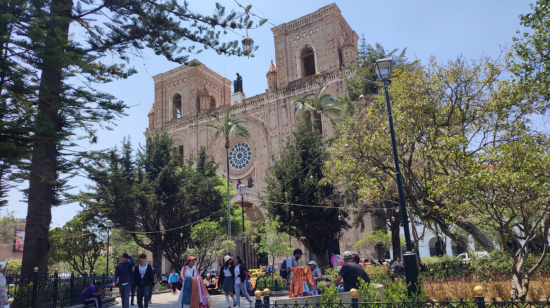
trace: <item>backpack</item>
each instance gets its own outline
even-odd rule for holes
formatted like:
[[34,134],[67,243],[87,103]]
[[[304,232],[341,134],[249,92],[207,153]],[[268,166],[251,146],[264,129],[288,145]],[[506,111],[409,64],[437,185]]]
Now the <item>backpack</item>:
[[280,275],[283,279],[287,279],[288,277],[287,265],[286,258],[281,265],[280,270]]

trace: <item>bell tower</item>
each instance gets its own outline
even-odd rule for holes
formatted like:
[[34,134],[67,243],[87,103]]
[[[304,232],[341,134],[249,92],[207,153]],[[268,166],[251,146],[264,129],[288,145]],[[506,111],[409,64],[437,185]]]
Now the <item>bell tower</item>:
[[312,13],[287,23],[282,24],[271,29],[274,35],[277,73],[277,88],[281,89],[293,82],[320,73],[334,72],[340,69],[344,64],[343,54],[347,53],[346,60],[351,64],[352,50],[357,50],[358,35],[351,28],[343,17],[337,5],[333,3]]
[[266,75],[267,80],[268,84],[268,92],[272,92],[277,90],[277,71],[274,65],[272,60],[267,74]]

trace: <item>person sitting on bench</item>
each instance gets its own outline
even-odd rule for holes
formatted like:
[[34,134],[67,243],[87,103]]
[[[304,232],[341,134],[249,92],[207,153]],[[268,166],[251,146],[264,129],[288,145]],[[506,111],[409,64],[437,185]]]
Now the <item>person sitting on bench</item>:
[[106,290],[102,290],[102,286],[100,282],[95,282],[95,284],[93,284],[89,285],[86,289],[84,289],[81,295],[81,303],[85,304],[94,303],[96,308],[102,308],[102,303],[101,298],[102,294],[106,292]]
[[210,273],[209,273],[205,275],[207,276],[206,277],[204,281],[206,289],[208,290],[217,289],[217,286],[216,279],[212,278]]

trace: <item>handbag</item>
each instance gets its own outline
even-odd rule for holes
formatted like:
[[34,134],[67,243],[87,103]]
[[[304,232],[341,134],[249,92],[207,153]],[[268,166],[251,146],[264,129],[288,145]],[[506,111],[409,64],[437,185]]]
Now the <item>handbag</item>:
[[209,296],[207,300],[207,305],[208,307],[212,307],[213,305],[213,301]]

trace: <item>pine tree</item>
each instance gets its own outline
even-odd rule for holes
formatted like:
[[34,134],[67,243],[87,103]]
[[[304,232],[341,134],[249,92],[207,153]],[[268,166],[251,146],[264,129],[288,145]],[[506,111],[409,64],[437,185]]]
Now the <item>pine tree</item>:
[[[84,132],[93,143],[97,140],[96,127],[106,127],[118,117],[123,116],[127,105],[111,95],[97,90],[94,86],[130,76],[136,72],[134,68],[125,66],[131,55],[140,55],[143,49],[148,48],[170,60],[181,64],[186,63],[190,52],[197,53],[194,43],[221,54],[241,56],[246,54],[238,47],[238,41],[220,42],[221,38],[229,30],[241,30],[253,27],[249,5],[242,13],[227,12],[223,6],[216,4],[215,11],[209,16],[192,12],[185,1],[182,5],[176,0],[161,1],[157,0],[140,1],[134,0],[94,1],[90,0],[40,0],[36,1],[8,0],[0,4],[2,48],[2,70],[8,66],[13,73],[17,67],[27,69],[29,74],[23,75],[23,88],[32,90],[28,97],[31,101],[32,110],[31,115],[30,133],[14,131],[20,136],[32,135],[31,162],[29,171],[28,212],[26,222],[26,244],[28,248],[23,258],[22,277],[29,278],[36,266],[41,274],[46,273],[49,247],[48,232],[51,219],[51,206],[61,204],[68,179],[59,175],[75,174],[74,159],[81,155],[73,146],[76,132]],[[1,120],[14,123],[19,108],[8,108],[9,116],[3,115]],[[6,93],[9,82],[2,85],[2,94]],[[12,99],[7,105],[17,107]]]
[[[115,148],[107,155],[98,153],[83,163],[83,167],[95,183],[90,192],[81,193],[78,198],[85,208],[112,220],[115,228],[119,228],[129,233],[140,247],[153,252],[154,266],[160,268],[163,254],[177,269],[180,265],[179,260],[188,248],[192,248],[196,245],[190,235],[192,223],[211,216],[216,223],[224,214],[224,194],[226,193],[223,179],[216,171],[218,166],[202,147],[196,157],[190,158],[185,165],[181,165],[182,158],[177,155],[171,155],[172,141],[167,132],[147,138],[147,146],[134,157],[130,142],[125,140],[121,150]],[[239,233],[241,220],[233,217],[232,228]],[[221,219],[219,228],[224,235],[227,227],[222,226],[227,219]]]
[[328,158],[321,133],[312,127],[311,118],[306,116],[300,120],[293,134],[294,139],[288,139],[281,154],[280,159],[275,161],[275,166],[269,170],[266,179],[267,188],[265,202],[271,219],[280,221],[280,230],[300,240],[309,250],[315,254],[321,267],[328,265],[329,260],[327,252],[330,241],[334,234],[350,227],[346,220],[348,216],[346,210],[340,210],[344,203],[343,196],[335,192],[335,186],[323,182],[322,166]]

